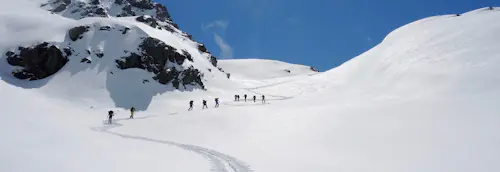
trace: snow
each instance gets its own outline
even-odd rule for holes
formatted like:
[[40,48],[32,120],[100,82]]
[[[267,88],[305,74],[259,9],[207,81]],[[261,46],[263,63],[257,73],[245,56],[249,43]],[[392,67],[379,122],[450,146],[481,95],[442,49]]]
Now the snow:
[[223,68],[226,72],[230,73],[233,78],[241,79],[260,80],[271,79],[281,77],[287,77],[292,76],[313,74],[317,72],[312,71],[310,67],[296,64],[292,64],[279,61],[262,59],[232,59],[230,60],[219,60],[218,65]]
[[[19,0],[9,2],[10,9],[17,8],[29,13],[15,15],[17,10],[0,10],[0,36],[10,39],[0,39],[0,49],[5,51],[20,45],[28,45],[47,39],[61,46],[69,44],[65,32],[71,27],[88,24],[94,27],[79,41],[73,42],[82,56],[78,56],[52,77],[36,82],[20,81],[12,77],[3,56],[0,63],[0,103],[2,107],[0,154],[0,171],[121,171],[166,171],[269,172],[273,171],[300,172],[306,171],[329,172],[335,171],[354,172],[440,172],[444,171],[467,172],[474,171],[495,172],[500,170],[500,136],[499,117],[500,78],[495,74],[500,66],[499,48],[500,11],[472,13],[458,17],[440,16],[423,19],[397,29],[376,47],[336,68],[322,73],[311,72],[308,67],[281,62],[255,59],[241,60],[220,60],[219,65],[233,76],[229,79],[203,59],[207,57],[196,50],[196,43],[175,34],[157,31],[141,23],[134,23],[131,18],[113,18],[109,19],[89,18],[77,21],[50,14],[34,6],[22,6],[35,1]],[[192,65],[204,70],[208,90],[175,90],[152,81],[147,84],[142,83],[143,78],[151,78],[150,73],[135,69],[119,71],[112,62],[125,50],[130,50],[137,45],[137,38],[146,35],[156,37],[180,49],[186,49],[196,59]],[[94,50],[103,48],[105,56],[101,59],[93,57],[90,66],[82,66],[79,62],[87,48]],[[267,102],[233,102],[233,94],[266,95]],[[129,36],[120,36],[120,32],[113,30],[107,34],[97,29],[105,24],[117,29],[126,26],[131,28]],[[104,124],[108,110],[114,110],[116,114],[114,125]],[[134,119],[128,119],[130,105],[139,109]],[[195,100],[195,110],[187,112],[188,100]],[[210,109],[201,110],[201,99],[208,100]],[[221,108],[213,108],[214,97],[221,98]]]

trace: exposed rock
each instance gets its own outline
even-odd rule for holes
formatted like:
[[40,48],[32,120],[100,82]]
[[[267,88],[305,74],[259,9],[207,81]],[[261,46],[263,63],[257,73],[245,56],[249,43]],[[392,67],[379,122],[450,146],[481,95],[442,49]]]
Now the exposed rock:
[[130,29],[131,28],[125,27],[121,30],[119,31],[122,31],[122,34],[126,34]]
[[154,3],[150,0],[128,0],[128,1],[133,7],[137,7],[137,8],[150,10],[154,8]]
[[133,53],[131,53],[131,55],[127,57],[122,57],[122,59],[120,60],[116,60],[117,66],[118,68],[123,69],[135,68],[146,69],[146,68],[143,64],[141,58],[141,56],[137,54]]
[[186,50],[182,50],[184,56],[186,56],[186,57],[189,61],[193,62],[193,58],[192,58],[191,54],[189,54]]
[[23,60],[17,56],[14,52],[10,51],[9,50],[6,54],[7,58],[8,65],[9,64],[13,66],[24,66]]
[[288,69],[283,70],[288,73],[290,73],[292,72]]
[[166,7],[160,4],[156,4],[155,6],[156,10],[156,15],[157,15],[156,17],[162,21],[165,21],[170,20],[171,17],[170,16]]
[[96,8],[95,12],[94,13],[100,16],[105,17],[107,16],[107,13],[105,9],[100,7],[101,8]]
[[65,47],[63,50],[66,56],[68,57],[72,55],[74,51],[71,47]]
[[111,30],[111,26],[102,26],[102,28],[101,26],[99,30],[103,30],[110,31]]
[[143,41],[139,46],[140,54],[132,53],[128,56],[116,61],[118,68],[123,69],[135,68],[144,69],[155,74],[154,80],[157,80],[159,83],[164,84],[172,83],[175,88],[179,88],[180,84],[187,85],[198,85],[202,88],[205,88],[201,80],[202,74],[197,70],[192,67],[180,71],[174,67],[166,67],[170,63],[175,63],[180,65],[184,63],[185,59],[192,59],[191,55],[187,51],[183,50],[182,53],[178,53],[176,49],[155,38],[147,37]]
[[203,77],[199,70],[194,68],[192,66],[182,72],[182,83],[184,86],[187,85],[197,85],[201,86],[202,89],[205,89],[205,87],[201,79]]
[[67,7],[67,5],[65,4],[61,4],[52,10],[50,11],[55,12],[57,13],[58,12],[64,11]]
[[313,71],[318,72],[320,71],[314,68],[315,67],[310,66],[310,69]]
[[55,73],[61,69],[68,61],[67,57],[63,55],[59,48],[46,42],[42,43],[33,47],[19,47],[19,54],[12,52],[7,52],[6,54],[8,63],[11,65],[25,67],[20,71],[14,71],[13,74],[16,77],[20,79],[25,79],[36,80],[45,78]]
[[87,32],[89,28],[88,26],[78,26],[76,27],[75,27],[69,30],[69,35],[71,40],[74,41],[78,40],[79,39],[83,38],[83,33]]
[[102,58],[104,56],[103,52],[99,51],[100,52],[96,52],[95,54],[98,58]]
[[157,21],[153,18],[152,17],[143,15],[144,16],[140,16],[136,18],[136,21],[144,23],[154,28],[157,28],[158,26],[158,25]]
[[83,58],[80,62],[83,63],[91,63],[91,60],[87,58]]
[[99,5],[101,3],[100,0],[92,0],[91,3],[93,5]]
[[122,5],[124,0],[115,0],[115,2],[113,3],[120,5]]
[[204,44],[199,44],[198,46],[198,50],[205,53],[209,53]]
[[[175,78],[176,80],[179,75],[181,73],[174,68],[168,68],[170,69],[160,71],[153,79],[157,80],[159,83],[163,84],[167,84],[174,80]],[[174,87],[178,89],[178,84],[176,87],[174,84]]]
[[217,67],[217,62],[218,64],[217,58],[214,56],[210,56],[210,60],[211,64],[215,67]]

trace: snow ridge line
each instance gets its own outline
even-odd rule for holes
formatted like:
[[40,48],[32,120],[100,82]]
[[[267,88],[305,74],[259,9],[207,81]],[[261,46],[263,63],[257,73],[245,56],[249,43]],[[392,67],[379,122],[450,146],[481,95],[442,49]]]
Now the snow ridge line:
[[[198,146],[178,143],[170,141],[161,140],[140,136],[135,136],[123,134],[111,131],[111,129],[123,126],[122,124],[117,123],[113,126],[109,127],[91,128],[91,130],[109,134],[127,139],[132,139],[151,142],[173,146],[201,155],[206,158],[212,163],[212,167],[211,171],[218,172],[252,172],[249,166],[245,163],[239,160],[234,157],[206,148]],[[147,116],[149,117],[135,118],[136,119],[144,119],[153,117],[155,116]],[[124,120],[129,120],[127,119],[118,119],[114,122]],[[168,115],[174,115],[178,113],[173,113]]]

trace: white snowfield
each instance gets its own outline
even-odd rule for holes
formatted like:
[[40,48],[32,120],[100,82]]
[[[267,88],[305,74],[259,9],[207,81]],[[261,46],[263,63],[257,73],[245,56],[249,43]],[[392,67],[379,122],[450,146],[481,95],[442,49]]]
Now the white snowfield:
[[[380,45],[332,70],[312,75],[300,66],[281,64],[276,65],[260,60],[235,61],[221,61],[221,66],[236,76],[228,81],[222,72],[204,72],[208,91],[173,91],[154,81],[145,84],[135,81],[151,75],[141,70],[118,70],[106,56],[85,68],[71,61],[52,77],[36,82],[21,81],[13,78],[3,56],[0,60],[0,104],[2,110],[0,124],[0,171],[11,172],[42,171],[102,172],[172,171],[195,172],[205,171],[228,172],[408,172],[500,172],[500,78],[497,71],[500,67],[500,11],[478,10],[459,17],[449,16],[432,17],[409,24],[392,32]],[[84,22],[137,26],[137,34],[158,35],[168,43],[173,43],[179,37],[153,31],[126,18],[71,20],[39,10],[36,5],[19,6],[33,2],[26,0],[4,2],[10,7],[0,6],[0,37],[0,49],[6,51],[20,44],[29,45],[50,38],[55,42],[64,43],[66,30]],[[127,109],[117,108],[117,104],[135,106],[146,106],[148,110],[136,112],[135,119],[128,119],[130,114]],[[195,54],[195,46],[189,46],[190,41],[178,41],[178,45]],[[106,124],[107,110],[115,110],[114,124]],[[279,67],[286,67],[301,74],[289,76],[283,73]],[[249,100],[232,101],[235,94],[249,94]],[[201,99],[208,99],[209,109],[201,109]],[[89,41],[116,41],[98,37],[88,37]],[[215,96],[221,98],[221,106],[213,109]],[[189,100],[195,100],[195,110],[187,111]],[[266,75],[259,79],[251,65]],[[261,103],[260,94],[266,95],[266,104]],[[258,97],[257,101],[250,100],[253,95]],[[196,66],[210,66],[202,62]],[[206,58],[198,53],[195,58]]]

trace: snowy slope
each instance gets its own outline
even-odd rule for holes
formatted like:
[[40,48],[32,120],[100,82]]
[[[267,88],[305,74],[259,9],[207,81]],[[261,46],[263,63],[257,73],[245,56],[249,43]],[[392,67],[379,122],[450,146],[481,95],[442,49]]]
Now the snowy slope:
[[[133,17],[115,18],[86,18],[78,21],[46,12],[27,0],[9,1],[9,7],[0,6],[0,33],[5,39],[0,39],[1,50],[7,51],[19,45],[29,45],[44,40],[61,46],[72,43],[76,52],[105,45],[111,40],[121,43],[114,45],[130,51],[139,43],[137,37],[148,35],[162,40],[181,50],[185,49],[193,56],[194,62],[185,61],[204,71],[207,90],[176,90],[156,82],[142,83],[143,79],[151,77],[151,73],[141,69],[118,70],[114,61],[118,52],[105,52],[102,58],[92,58],[92,64],[80,63],[81,57],[69,62],[57,74],[45,79],[34,81],[23,81],[13,77],[4,57],[0,58],[0,103],[2,107],[0,154],[0,171],[121,171],[162,171],[273,172],[277,171],[298,172],[310,171],[327,172],[335,171],[358,172],[440,172],[445,171],[468,172],[472,171],[491,172],[499,171],[499,115],[500,79],[495,75],[499,66],[499,47],[500,12],[482,10],[458,17],[440,16],[424,19],[396,29],[379,45],[337,68],[310,76],[305,68],[293,65],[259,61],[249,62],[269,66],[273,71],[258,75],[244,64],[232,61],[220,63],[230,72],[240,76],[229,80],[209,62],[208,55],[198,51],[198,44],[192,41],[184,41],[185,36],[169,32],[158,32],[148,25],[135,22]],[[79,25],[91,25],[92,29],[76,42],[68,41],[67,30]],[[266,95],[267,103],[256,102],[232,101],[233,94]],[[284,75],[274,68],[284,66],[306,72],[295,76]],[[108,110],[115,110],[117,117],[114,125],[103,124]],[[141,107],[133,119],[127,119],[129,106]],[[120,27],[130,27],[129,36],[118,38]],[[221,98],[221,108],[213,108],[215,96]],[[195,100],[195,109],[187,112],[188,100]],[[209,101],[209,109],[202,110],[200,103],[204,99]],[[118,29],[107,32],[99,30],[103,25]]]
[[226,72],[230,73],[233,78],[244,79],[260,80],[276,78],[281,77],[285,77],[301,75],[307,75],[317,73],[311,69],[311,67],[295,64],[288,63],[279,61],[262,59],[231,59],[229,60],[219,60],[219,64]]

